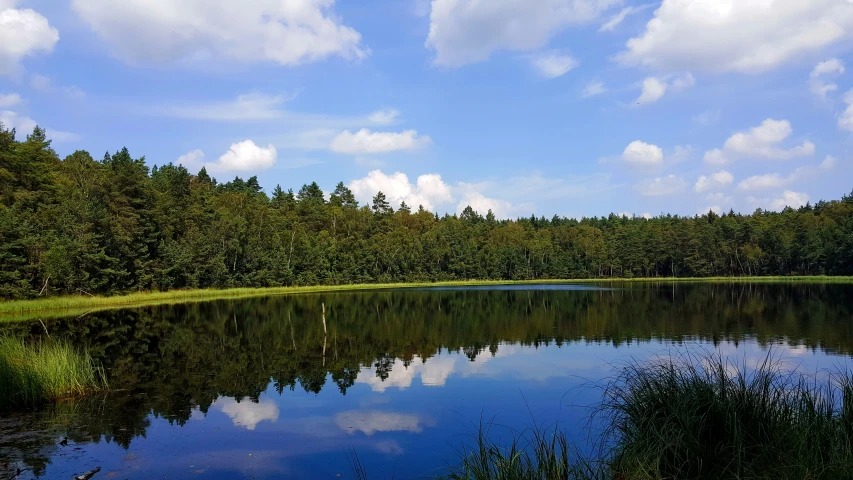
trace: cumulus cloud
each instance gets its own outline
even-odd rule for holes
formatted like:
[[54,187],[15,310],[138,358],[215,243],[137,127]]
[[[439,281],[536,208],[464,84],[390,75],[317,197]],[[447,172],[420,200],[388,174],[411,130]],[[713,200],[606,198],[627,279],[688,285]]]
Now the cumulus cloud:
[[788,207],[796,209],[806,205],[809,200],[808,194],[786,190],[779,197],[761,198],[748,197],[747,202],[767,210],[780,211]]
[[22,98],[18,94],[14,93],[8,94],[0,94],[0,108],[8,108],[16,106],[22,102]]
[[849,131],[853,132],[853,89],[847,92],[844,98],[844,100],[847,105],[846,109],[839,118],[838,123],[839,128]]
[[837,159],[834,157],[829,155],[825,157],[825,158],[822,162],[819,167],[822,170],[830,170],[834,168],[837,164]]
[[269,400],[265,400],[255,403],[247,399],[238,402],[238,401],[232,398],[225,397],[217,399],[214,403],[213,406],[218,408],[230,418],[235,426],[245,428],[248,430],[254,430],[260,422],[265,421],[274,422],[278,420],[279,414],[278,406],[273,402]]
[[268,62],[283,65],[296,65],[319,60],[332,56],[338,56],[348,59],[360,59],[368,55],[369,49],[361,45],[361,35],[354,29],[342,24],[332,10],[335,0],[294,0],[286,2],[271,0],[246,0],[239,2],[220,2],[213,4],[206,0],[186,0],[179,2],[168,0],[127,1],[117,2],[111,0],[72,0],[72,8],[97,34],[107,42],[118,57],[129,63],[166,63],[215,59],[226,59],[242,63]]
[[725,187],[733,183],[734,179],[733,175],[729,171],[722,170],[708,176],[700,176],[695,184],[694,189],[697,193],[701,193]]
[[265,148],[257,146],[252,140],[246,140],[242,142],[232,144],[229,150],[219,158],[219,165],[223,170],[238,171],[255,170],[269,168],[275,164],[277,157],[277,153],[275,147],[271,144]]
[[487,60],[493,52],[502,50],[519,51],[529,51],[543,48],[557,32],[573,24],[581,24],[594,20],[605,10],[619,4],[621,0],[548,0],[533,2],[522,0],[487,1],[471,0],[434,0],[431,5],[429,34],[425,45],[435,51],[435,64],[442,66],[458,66]]
[[810,91],[815,95],[820,97],[825,98],[829,92],[836,91],[838,87],[834,82],[826,81],[826,78],[830,78],[844,73],[845,69],[844,63],[840,60],[836,58],[831,59],[818,63],[810,73],[809,82]]
[[423,423],[418,416],[414,415],[376,411],[346,411],[338,413],[335,417],[335,422],[338,427],[349,434],[353,434],[359,431],[370,437],[377,432],[403,432],[420,433],[423,427]]
[[0,75],[11,75],[19,72],[21,59],[36,54],[47,54],[51,53],[59,39],[59,32],[51,26],[46,18],[32,9],[19,9],[13,8],[15,2],[6,2],[5,6],[0,4]]
[[825,48],[853,35],[853,3],[848,0],[726,0],[708,1],[686,0],[663,0],[641,35],[630,39],[618,59],[627,65],[642,65],[662,70],[684,70],[756,73],[769,70],[800,58],[813,55]]
[[364,128],[354,133],[346,130],[335,137],[329,146],[331,150],[338,153],[358,155],[386,153],[396,151],[412,151],[431,144],[431,139],[427,136],[419,136],[416,130],[408,130],[400,133],[386,132],[373,132]]
[[582,98],[586,98],[599,95],[607,91],[607,89],[603,83],[598,81],[593,81],[595,82],[588,83],[581,94]]
[[546,78],[556,78],[561,76],[578,66],[579,62],[569,55],[552,51],[550,52],[544,52],[534,56],[531,59],[531,63],[540,75]]
[[642,91],[640,96],[636,101],[637,104],[642,105],[656,102],[668,91],[676,92],[691,87],[695,84],[695,79],[691,73],[686,73],[680,76],[657,78],[659,77],[649,77],[645,79],[642,84]]
[[791,124],[786,120],[778,120],[768,119],[763,121],[761,125],[753,128],[748,131],[735,133],[725,143],[722,149],[716,149],[706,152],[704,159],[705,163],[718,165],[729,163],[739,157],[745,157],[784,160],[800,157],[810,156],[814,154],[815,148],[814,144],[805,140],[801,145],[787,149],[779,147],[779,144],[789,137],[792,132]]
[[673,174],[663,177],[659,177],[641,182],[635,186],[635,190],[643,196],[665,196],[680,193],[685,190],[687,183],[684,179]]
[[276,164],[277,158],[276,148],[271,144],[264,148],[257,145],[250,139],[231,145],[230,149],[215,162],[204,162],[205,154],[202,150],[197,149],[180,156],[177,162],[190,170],[195,170],[204,167],[214,172],[241,171],[255,171],[269,168]]
[[415,209],[421,205],[427,210],[432,210],[438,205],[449,203],[453,201],[453,197],[450,186],[443,181],[440,175],[434,174],[419,175],[415,184],[410,183],[408,176],[400,172],[388,175],[379,170],[372,170],[367,176],[350,182],[349,187],[358,200],[364,203],[369,203],[377,192],[381,191],[392,205],[396,206],[403,202]]
[[625,7],[618,13],[600,27],[599,32],[611,32],[629,16],[643,11],[654,5],[649,4],[647,5]]
[[640,167],[648,167],[659,166],[663,164],[663,150],[656,145],[650,144],[638,140],[630,143],[623,152],[622,159],[630,165]]

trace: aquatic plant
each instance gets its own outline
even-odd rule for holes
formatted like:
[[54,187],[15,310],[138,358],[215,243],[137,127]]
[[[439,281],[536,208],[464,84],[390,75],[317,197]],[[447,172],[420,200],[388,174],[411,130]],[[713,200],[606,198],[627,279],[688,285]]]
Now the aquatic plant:
[[0,336],[0,410],[33,405],[47,401],[53,401],[85,395],[94,391],[104,389],[106,385],[103,372],[86,353],[81,352],[65,341],[45,339],[38,343],[29,343],[22,339],[9,336]]
[[707,358],[689,356],[660,362],[628,364],[606,387],[603,402],[595,409],[594,416],[604,420],[604,428],[597,451],[603,452],[599,458],[585,458],[573,454],[576,450],[561,431],[536,429],[516,435],[507,447],[490,440],[488,429],[481,428],[473,448],[463,450],[460,463],[444,477],[451,480],[664,479],[706,479],[751,478],[832,479],[853,478],[853,378],[847,373],[832,375],[822,382],[806,375],[786,370],[769,356],[754,369],[733,364],[719,356]]

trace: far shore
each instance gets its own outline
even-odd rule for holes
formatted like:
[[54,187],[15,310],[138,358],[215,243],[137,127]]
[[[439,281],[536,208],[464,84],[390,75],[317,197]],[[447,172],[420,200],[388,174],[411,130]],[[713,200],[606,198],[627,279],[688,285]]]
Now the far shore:
[[0,323],[40,318],[50,318],[79,315],[101,310],[208,301],[214,300],[297,294],[350,291],[438,287],[520,285],[547,284],[571,284],[677,283],[853,283],[853,277],[843,276],[797,276],[775,277],[762,277],[664,278],[660,277],[626,278],[548,279],[512,281],[502,280],[471,280],[431,282],[335,285],[275,287],[261,288],[199,289],[158,292],[139,292],[113,296],[94,296],[80,295],[51,297],[26,300],[0,301]]

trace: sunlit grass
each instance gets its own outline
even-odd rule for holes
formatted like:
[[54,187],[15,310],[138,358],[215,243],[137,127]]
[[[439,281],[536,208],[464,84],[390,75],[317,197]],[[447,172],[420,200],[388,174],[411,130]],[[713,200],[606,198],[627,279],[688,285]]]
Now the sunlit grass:
[[79,315],[91,311],[125,307],[183,303],[222,299],[230,299],[277,295],[378,289],[461,286],[594,283],[600,284],[661,283],[683,282],[700,283],[853,283],[853,277],[715,277],[711,278],[644,278],[622,279],[553,279],[514,281],[492,280],[470,280],[437,282],[335,285],[291,287],[214,289],[179,290],[163,292],[142,292],[112,296],[61,296],[28,300],[0,301],[0,322],[52,317]]
[[88,355],[79,351],[66,342],[47,339],[37,344],[30,344],[22,339],[5,336],[0,336],[0,410],[36,405],[45,402],[81,396],[106,387],[103,372]]

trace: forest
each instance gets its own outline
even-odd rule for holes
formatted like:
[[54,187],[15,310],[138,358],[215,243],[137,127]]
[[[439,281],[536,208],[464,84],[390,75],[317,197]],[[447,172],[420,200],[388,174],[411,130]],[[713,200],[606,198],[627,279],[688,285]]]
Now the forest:
[[581,219],[533,217],[504,220],[466,208],[460,215],[439,214],[403,204],[395,211],[380,191],[369,205],[361,205],[342,181],[328,197],[315,182],[293,191],[278,186],[268,195],[255,177],[219,182],[202,169],[196,175],[177,164],[148,167],[144,157],[133,158],[126,148],[96,160],[86,151],[77,151],[61,160],[40,128],[18,141],[14,131],[0,126],[0,298],[21,299],[64,294],[105,294],[156,290],[482,279],[518,280],[600,278],[801,275],[853,275],[853,195],[777,212],[758,210],[748,215],[733,212],[695,216],[662,215],[651,219],[614,215]]

